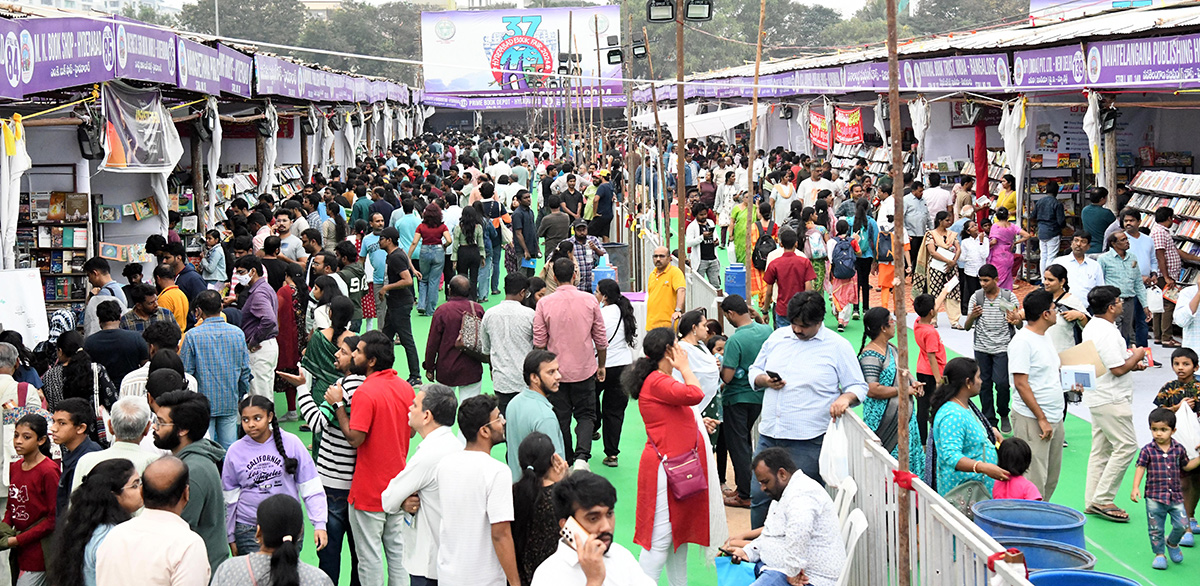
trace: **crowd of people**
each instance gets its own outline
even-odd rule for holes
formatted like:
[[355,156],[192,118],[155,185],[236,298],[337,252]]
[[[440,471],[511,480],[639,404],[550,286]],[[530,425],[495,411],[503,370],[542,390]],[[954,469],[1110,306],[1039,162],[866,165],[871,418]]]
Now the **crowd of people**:
[[[83,265],[93,289],[81,316],[64,309],[51,315],[48,341],[28,350],[17,332],[0,332],[0,393],[5,415],[8,548],[16,585],[210,584],[653,584],[687,585],[688,544],[754,564],[757,584],[836,585],[848,561],[819,460],[827,428],[854,406],[887,449],[899,453],[901,401],[913,404],[907,431],[911,471],[957,502],[993,498],[1051,498],[1060,478],[1066,405],[1082,390],[1060,388],[1058,352],[1090,340],[1107,369],[1081,397],[1094,419],[1086,511],[1120,523],[1129,517],[1113,500],[1130,463],[1144,489],[1158,567],[1193,543],[1199,465],[1171,437],[1181,403],[1195,408],[1199,295],[1189,286],[1158,314],[1149,311],[1148,290],[1177,288],[1181,254],[1169,240],[1170,208],[1159,209],[1151,234],[1141,235],[1138,211],[1099,218],[1108,193],[1096,188],[1067,256],[1051,260],[1064,215],[1041,199],[1028,231],[1017,220],[1010,176],[996,198],[977,197],[969,178],[947,190],[937,175],[896,185],[866,173],[864,160],[846,175],[781,147],[751,156],[745,145],[689,140],[683,179],[674,175],[674,149],[646,136],[578,163],[574,147],[486,132],[430,135],[398,142],[348,170],[319,175],[291,198],[235,199],[199,254],[191,256],[173,231],[146,240],[157,261],[145,283],[140,265],[127,266],[118,285],[106,260],[92,257]],[[596,276],[615,227],[633,221],[650,226],[678,181],[686,188],[684,249],[654,249],[642,319],[617,281]],[[591,462],[596,441],[604,468],[619,468],[629,400],[634,400],[647,438],[638,455],[633,554],[614,541],[616,488]],[[1160,392],[1149,424],[1156,441],[1138,453],[1131,412],[1133,372],[1144,368],[1149,324],[1179,378]],[[687,305],[686,265],[722,293],[722,254],[747,268],[747,294],[723,294],[715,315]],[[898,364],[891,291],[911,282],[918,370]],[[1034,237],[1042,242],[1041,288],[1018,297],[1012,290],[1024,264],[1013,247]],[[948,358],[937,324],[943,310],[953,326],[974,331],[974,357]],[[730,534],[725,507],[750,509],[749,530]],[[824,324],[829,316],[839,332],[861,320],[864,335],[858,347]],[[414,319],[429,321],[423,350],[414,336]],[[317,551],[317,568],[298,561],[305,546]],[[312,440],[281,428],[296,421]],[[1183,343],[1173,341],[1172,323],[1183,327]]]

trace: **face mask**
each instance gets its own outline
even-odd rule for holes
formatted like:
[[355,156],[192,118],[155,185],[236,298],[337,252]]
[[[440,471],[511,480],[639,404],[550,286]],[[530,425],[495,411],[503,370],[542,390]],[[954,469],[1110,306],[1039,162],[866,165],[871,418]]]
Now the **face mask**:
[[235,285],[239,285],[246,286],[250,284],[250,276],[247,274],[236,274],[236,273],[232,276],[232,280]]

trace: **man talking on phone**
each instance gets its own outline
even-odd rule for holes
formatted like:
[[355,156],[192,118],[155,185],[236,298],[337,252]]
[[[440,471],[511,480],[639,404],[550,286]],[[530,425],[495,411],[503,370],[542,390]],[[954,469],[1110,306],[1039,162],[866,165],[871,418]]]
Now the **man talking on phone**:
[[576,471],[556,484],[551,495],[562,533],[557,550],[538,567],[533,576],[531,586],[653,586],[654,582],[644,572],[633,555],[620,544],[612,543],[615,524],[614,510],[617,497],[615,489],[607,479],[588,471]]

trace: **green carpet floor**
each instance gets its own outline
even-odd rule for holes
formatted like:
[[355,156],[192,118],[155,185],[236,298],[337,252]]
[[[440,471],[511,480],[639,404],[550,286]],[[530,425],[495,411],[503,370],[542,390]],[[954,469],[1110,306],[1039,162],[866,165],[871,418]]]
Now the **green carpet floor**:
[[[1133,473],[1131,468],[1118,495],[1117,504],[1130,513],[1131,521],[1125,524],[1112,523],[1097,517],[1089,517],[1085,529],[1088,550],[1097,557],[1096,570],[1121,575],[1135,580],[1146,586],[1192,586],[1200,575],[1200,549],[1184,549],[1185,561],[1180,565],[1172,564],[1168,571],[1156,571],[1149,566],[1153,558],[1148,540],[1144,504],[1129,502]],[[608,478],[616,487],[618,495],[616,540],[637,555],[639,548],[633,545],[637,474],[637,465],[646,436],[635,402],[630,402],[621,439],[620,467],[608,468],[600,464],[600,457],[593,458],[593,471]],[[1090,443],[1090,424],[1076,416],[1068,416],[1066,428],[1069,447],[1065,449],[1060,483],[1052,501],[1079,510],[1083,508],[1083,487]],[[705,565],[698,547],[692,546],[688,561],[688,583],[699,586],[710,586],[717,583],[715,569]],[[419,350],[423,353],[431,319],[413,313],[413,327]],[[852,321],[843,335],[858,349],[862,337],[861,321]],[[349,584],[350,555],[344,546],[341,584]],[[302,555],[303,561],[316,565],[316,555],[310,540]],[[310,434],[299,432],[297,423],[286,423],[284,427],[308,442]],[[503,461],[505,457],[505,446],[497,446],[492,455]],[[401,351],[398,347],[397,362],[401,376],[405,376]],[[278,395],[277,411],[282,414],[284,409],[282,394]],[[485,307],[495,306],[503,297],[493,296]],[[485,389],[491,389],[489,372],[485,367]],[[602,454],[601,443],[593,444],[593,454]],[[836,326],[831,316],[826,325]],[[667,583],[665,575],[660,583]],[[419,438],[414,438],[414,448]]]

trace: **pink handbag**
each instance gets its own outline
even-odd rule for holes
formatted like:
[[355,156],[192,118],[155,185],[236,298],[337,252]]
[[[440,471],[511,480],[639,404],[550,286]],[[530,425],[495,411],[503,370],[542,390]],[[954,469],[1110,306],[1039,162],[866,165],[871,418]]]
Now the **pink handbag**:
[[698,446],[689,451],[670,458],[664,457],[652,440],[648,440],[662,462],[668,486],[673,496],[680,501],[693,497],[707,490],[708,484],[698,452]]

